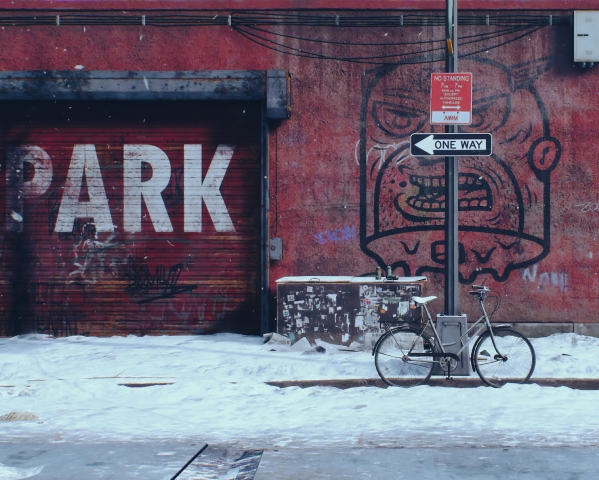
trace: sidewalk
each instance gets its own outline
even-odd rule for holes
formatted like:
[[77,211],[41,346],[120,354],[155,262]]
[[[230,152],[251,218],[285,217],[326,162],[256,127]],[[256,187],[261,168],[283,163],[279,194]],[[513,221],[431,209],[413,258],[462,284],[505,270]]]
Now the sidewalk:
[[326,345],[325,352],[278,350],[258,337],[224,334],[206,336],[93,338],[83,337],[48,338],[41,334],[0,340],[0,442],[34,443],[40,439],[72,445],[81,444],[164,442],[207,443],[211,446],[235,445],[244,451],[298,448],[315,451],[330,448],[405,448],[507,446],[545,447],[549,446],[572,447],[596,445],[599,420],[597,414],[599,371],[599,339],[570,333],[532,340],[538,358],[531,384],[509,385],[499,389],[480,386],[478,377],[433,377],[430,384],[408,389],[381,387],[370,351],[340,351]]

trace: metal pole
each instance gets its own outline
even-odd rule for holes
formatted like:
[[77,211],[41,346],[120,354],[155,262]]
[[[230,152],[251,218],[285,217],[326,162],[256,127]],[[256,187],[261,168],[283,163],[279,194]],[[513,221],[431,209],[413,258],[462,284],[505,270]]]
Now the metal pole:
[[[458,222],[458,166],[457,157],[445,157],[445,184],[446,188],[445,219],[445,311],[445,315],[459,315],[458,279],[459,257]],[[458,20],[457,16],[458,6],[458,0],[446,0],[447,10],[447,38],[446,73],[453,73],[458,71],[458,59],[457,30]],[[446,133],[458,133],[458,125],[446,125],[445,129]]]

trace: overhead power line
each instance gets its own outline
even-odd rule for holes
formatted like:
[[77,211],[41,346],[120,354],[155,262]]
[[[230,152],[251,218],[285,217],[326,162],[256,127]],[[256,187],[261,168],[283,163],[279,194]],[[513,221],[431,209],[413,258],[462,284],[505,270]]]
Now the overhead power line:
[[[245,25],[244,28],[248,28],[257,31],[268,34],[275,35],[279,37],[315,43],[319,43],[331,45],[354,46],[373,47],[407,45],[418,45],[434,43],[446,42],[446,38],[435,40],[423,40],[411,42],[400,41],[374,42],[367,42],[337,41],[326,39],[320,39],[304,37],[277,32],[254,26]],[[461,36],[460,40],[475,38],[476,39],[482,39],[487,36],[493,36],[504,33],[510,33],[527,28],[526,26],[516,25],[505,29],[505,30],[472,35]]]
[[[317,52],[297,45],[293,46],[286,45],[280,41],[275,39],[279,34],[272,32],[268,32],[273,38],[269,38],[262,34],[253,33],[248,27],[234,26],[234,30],[247,39],[258,45],[277,52],[298,57],[326,60],[332,60],[373,65],[390,64],[418,64],[439,62],[445,58],[445,38],[422,42],[423,49],[380,54],[366,54],[350,56],[348,55]],[[524,27],[520,26],[509,29],[483,34],[478,36],[470,35],[460,39],[461,51],[460,56],[464,57],[491,50],[510,43],[539,30],[542,26]],[[390,43],[386,46],[398,47],[407,45],[412,46],[418,42],[407,42],[405,43]],[[374,45],[367,43],[363,44],[351,43],[351,47],[371,47]],[[505,38],[502,42],[489,44],[488,42],[501,38]],[[329,45],[337,47],[344,46],[342,42],[336,42]],[[472,51],[472,47],[484,45],[484,47]],[[310,39],[306,42],[310,45]]]

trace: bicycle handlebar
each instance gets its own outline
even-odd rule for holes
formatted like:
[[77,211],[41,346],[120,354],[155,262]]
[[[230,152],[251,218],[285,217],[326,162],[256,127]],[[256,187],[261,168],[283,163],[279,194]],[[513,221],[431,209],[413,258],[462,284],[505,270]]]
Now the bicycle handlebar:
[[472,286],[471,284],[471,288],[476,289],[485,290],[489,290],[489,288],[483,285],[477,285],[473,284]]

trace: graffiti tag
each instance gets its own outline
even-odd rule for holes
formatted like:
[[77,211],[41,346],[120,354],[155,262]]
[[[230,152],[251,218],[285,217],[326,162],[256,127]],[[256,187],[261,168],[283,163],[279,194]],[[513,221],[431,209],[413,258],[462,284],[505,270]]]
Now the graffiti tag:
[[139,304],[148,303],[160,299],[170,298],[178,294],[188,292],[197,288],[197,285],[186,285],[178,286],[177,284],[184,264],[176,264],[170,267],[167,271],[163,264],[157,265],[152,275],[147,264],[137,264],[131,255],[129,255],[125,276],[129,283],[125,291],[131,294],[133,299]]
[[339,228],[318,233],[313,235],[318,244],[323,245],[329,243],[349,243],[353,240],[357,239],[355,228],[354,226],[346,226],[342,228]]
[[522,275],[522,279],[537,284],[538,288],[541,289],[548,287],[558,287],[562,293],[567,292],[568,286],[568,280],[566,272],[546,272],[538,273],[538,265],[534,265],[523,270]]
[[580,213],[585,213],[593,211],[598,211],[599,209],[599,202],[585,202],[574,206],[576,207],[574,208],[580,208]]

